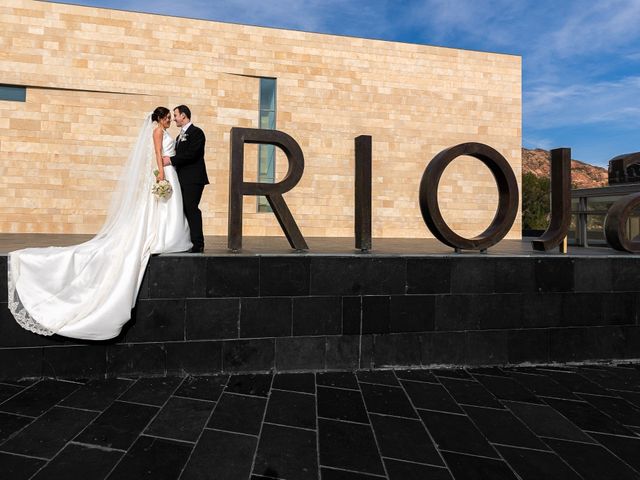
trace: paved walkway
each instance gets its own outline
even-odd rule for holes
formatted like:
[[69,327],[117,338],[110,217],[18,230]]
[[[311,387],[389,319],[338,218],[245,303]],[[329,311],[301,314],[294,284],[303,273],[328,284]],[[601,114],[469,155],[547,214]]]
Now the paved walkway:
[[374,480],[453,479],[640,479],[640,365],[545,368],[426,370],[195,377],[92,380],[51,380],[0,383],[0,478],[13,479],[205,479]]

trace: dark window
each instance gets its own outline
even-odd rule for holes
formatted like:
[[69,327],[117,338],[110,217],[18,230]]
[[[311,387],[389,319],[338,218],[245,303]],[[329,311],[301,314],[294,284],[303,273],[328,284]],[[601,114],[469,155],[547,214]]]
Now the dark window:
[[[276,79],[272,78],[260,78],[259,129],[276,129]],[[275,147],[272,145],[258,145],[258,182],[271,183],[275,183]],[[261,196],[258,199],[257,212],[270,212],[271,209],[265,197]]]
[[0,100],[11,101],[26,102],[26,89],[25,87],[6,85],[0,85]]

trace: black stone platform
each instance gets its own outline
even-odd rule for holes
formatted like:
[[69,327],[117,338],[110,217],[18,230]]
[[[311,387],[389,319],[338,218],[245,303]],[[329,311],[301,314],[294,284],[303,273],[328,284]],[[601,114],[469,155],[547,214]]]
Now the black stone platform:
[[50,379],[0,383],[0,478],[15,480],[122,479],[185,480],[208,479],[239,480],[283,479],[292,480],[554,480],[640,480],[640,363],[548,368],[503,368],[373,371],[144,378],[119,378],[63,381]]
[[[20,329],[7,310],[5,277],[0,282],[0,378],[40,377],[109,377],[121,375],[179,375],[229,372],[310,371],[444,365],[504,365],[640,358],[640,255],[539,255],[525,250],[523,242],[505,243],[502,251],[496,248],[488,254],[331,254],[259,253],[155,256],[151,259],[133,316],[120,337],[113,341],[98,343],[79,342],[59,337],[41,337]],[[6,270],[6,257],[0,257],[0,271]]]

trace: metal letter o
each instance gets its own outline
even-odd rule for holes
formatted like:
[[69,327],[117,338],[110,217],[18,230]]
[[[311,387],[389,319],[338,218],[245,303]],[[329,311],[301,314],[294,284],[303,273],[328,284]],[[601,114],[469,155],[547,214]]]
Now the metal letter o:
[[[427,226],[434,236],[443,243],[457,250],[479,250],[483,251],[499,242],[510,230],[517,215],[519,199],[519,193],[516,178],[507,160],[498,152],[486,144],[471,142],[457,145],[444,150],[437,154],[427,166],[421,180],[419,194],[419,202],[422,215]],[[464,155],[474,157],[486,165],[492,173],[496,181],[499,195],[497,211],[491,223],[485,231],[473,238],[465,238],[455,233],[447,224],[442,216],[438,202],[438,186],[442,175],[447,166],[458,157]]]

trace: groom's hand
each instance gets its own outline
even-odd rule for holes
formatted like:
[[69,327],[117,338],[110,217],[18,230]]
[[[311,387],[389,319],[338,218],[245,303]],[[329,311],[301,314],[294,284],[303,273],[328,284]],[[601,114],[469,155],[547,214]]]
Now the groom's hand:
[[161,158],[163,159],[163,165],[166,166],[171,165],[171,161],[170,158],[171,157],[165,156]]

